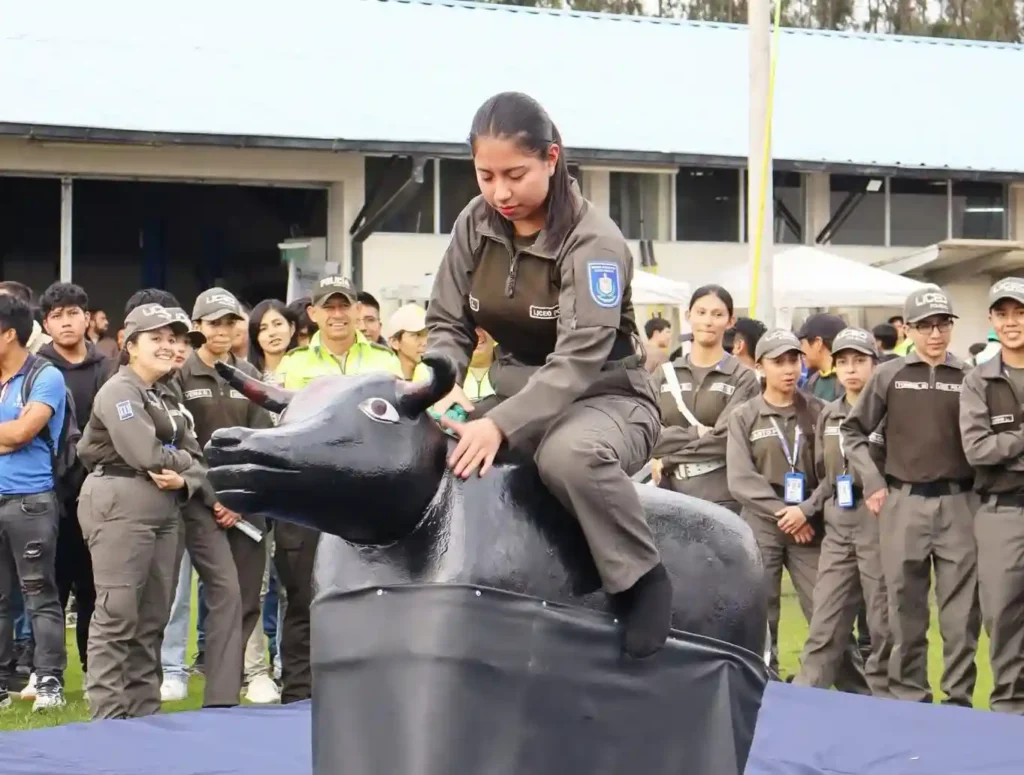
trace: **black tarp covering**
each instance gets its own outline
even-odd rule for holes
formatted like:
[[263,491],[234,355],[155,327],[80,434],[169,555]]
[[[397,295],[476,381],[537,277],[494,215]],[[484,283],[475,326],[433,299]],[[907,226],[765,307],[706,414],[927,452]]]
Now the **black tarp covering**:
[[433,584],[319,596],[313,607],[313,764],[317,775],[740,775],[746,764],[767,679],[765,664],[756,654],[711,639],[675,632],[662,653],[640,663],[621,657],[613,619],[594,611],[544,604],[539,600],[486,588]]

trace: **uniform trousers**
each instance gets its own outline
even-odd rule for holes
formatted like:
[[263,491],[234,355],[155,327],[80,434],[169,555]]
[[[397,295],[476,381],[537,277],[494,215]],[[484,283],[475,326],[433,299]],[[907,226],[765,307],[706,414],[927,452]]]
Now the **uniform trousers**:
[[933,571],[940,631],[943,643],[944,670],[941,685],[949,704],[971,707],[977,671],[975,661],[981,622],[977,588],[978,566],[974,530],[974,515],[977,508],[977,495],[967,490],[944,495],[927,494],[929,485],[903,485],[890,487],[880,518],[880,539],[882,562],[889,602],[889,620],[893,644],[890,660],[890,688],[895,698],[930,703],[933,698],[927,674],[927,635],[930,617],[929,594]]
[[279,623],[278,635],[281,660],[282,704],[309,699],[312,693],[312,678],[310,660],[310,609],[313,593],[313,569],[320,533],[307,527],[275,520],[275,564],[281,584],[284,588],[287,602],[283,623]]
[[86,685],[92,719],[148,716],[160,711],[162,674],[159,649],[173,598],[180,522],[180,505],[176,492],[159,490],[149,479],[88,475],[79,498],[78,515],[92,560],[97,597],[89,633]]

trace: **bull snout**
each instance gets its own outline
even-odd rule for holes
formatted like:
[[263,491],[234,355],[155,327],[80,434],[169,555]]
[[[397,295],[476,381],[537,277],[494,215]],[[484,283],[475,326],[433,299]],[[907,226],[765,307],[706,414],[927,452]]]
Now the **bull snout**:
[[229,427],[215,431],[205,449],[207,460],[211,466],[228,464],[235,455],[242,450],[246,441],[257,431],[253,429],[244,427]]

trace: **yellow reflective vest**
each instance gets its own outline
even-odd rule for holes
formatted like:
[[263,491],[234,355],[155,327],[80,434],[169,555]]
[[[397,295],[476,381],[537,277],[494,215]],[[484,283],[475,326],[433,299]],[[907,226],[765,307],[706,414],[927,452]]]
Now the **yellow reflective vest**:
[[312,338],[309,345],[292,350],[283,358],[277,370],[278,375],[286,389],[295,390],[302,388],[316,377],[335,374],[354,375],[376,372],[388,372],[402,379],[402,373],[398,357],[387,347],[367,340],[361,332],[356,332],[356,340],[347,352],[340,358],[336,357],[321,344],[321,335],[318,331]]
[[489,378],[489,370],[484,372],[482,378],[479,379],[474,375],[472,367],[467,372],[463,385],[463,391],[468,399],[474,402],[495,394],[494,389]]

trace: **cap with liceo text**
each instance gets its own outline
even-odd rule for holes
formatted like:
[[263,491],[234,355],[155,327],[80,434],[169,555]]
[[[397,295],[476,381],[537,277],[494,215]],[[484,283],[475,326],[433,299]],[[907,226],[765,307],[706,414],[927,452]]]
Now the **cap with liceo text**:
[[1001,301],[1005,299],[1009,299],[1024,305],[1024,279],[1016,277],[1007,277],[997,282],[990,288],[989,295],[989,301],[990,309],[995,306]]
[[192,321],[211,321],[218,320],[227,316],[232,316],[240,319],[244,317],[241,305],[233,294],[223,288],[215,287],[205,291],[198,296],[195,303],[192,316]]
[[202,346],[206,341],[205,335],[198,331],[192,329],[192,321],[184,310],[178,306],[171,308],[167,308],[169,312],[176,321],[184,323],[188,328],[186,335],[190,345],[195,348]]
[[917,323],[929,317],[936,316],[955,318],[950,300],[944,291],[936,285],[929,285],[908,295],[904,308],[904,320],[909,324]]
[[312,305],[317,306],[322,306],[332,297],[336,295],[341,296],[348,300],[350,304],[356,304],[358,297],[358,291],[349,278],[339,275],[331,275],[321,279],[312,293]]
[[426,330],[426,323],[425,310],[421,306],[411,303],[402,306],[394,313],[389,318],[383,332],[386,339],[390,339],[404,332],[414,333]]
[[191,326],[175,318],[168,309],[158,304],[146,304],[138,307],[131,312],[125,320],[124,329],[124,335],[126,340],[134,335],[139,333],[152,331],[167,327],[171,328],[175,334],[185,334]]
[[831,351],[834,356],[844,350],[851,350],[877,358],[877,353],[874,346],[874,337],[870,332],[857,328],[850,327],[842,330],[835,336]]
[[755,360],[759,363],[763,358],[775,359],[788,352],[801,352],[800,342],[790,330],[781,328],[776,328],[765,333],[758,342],[755,352]]

